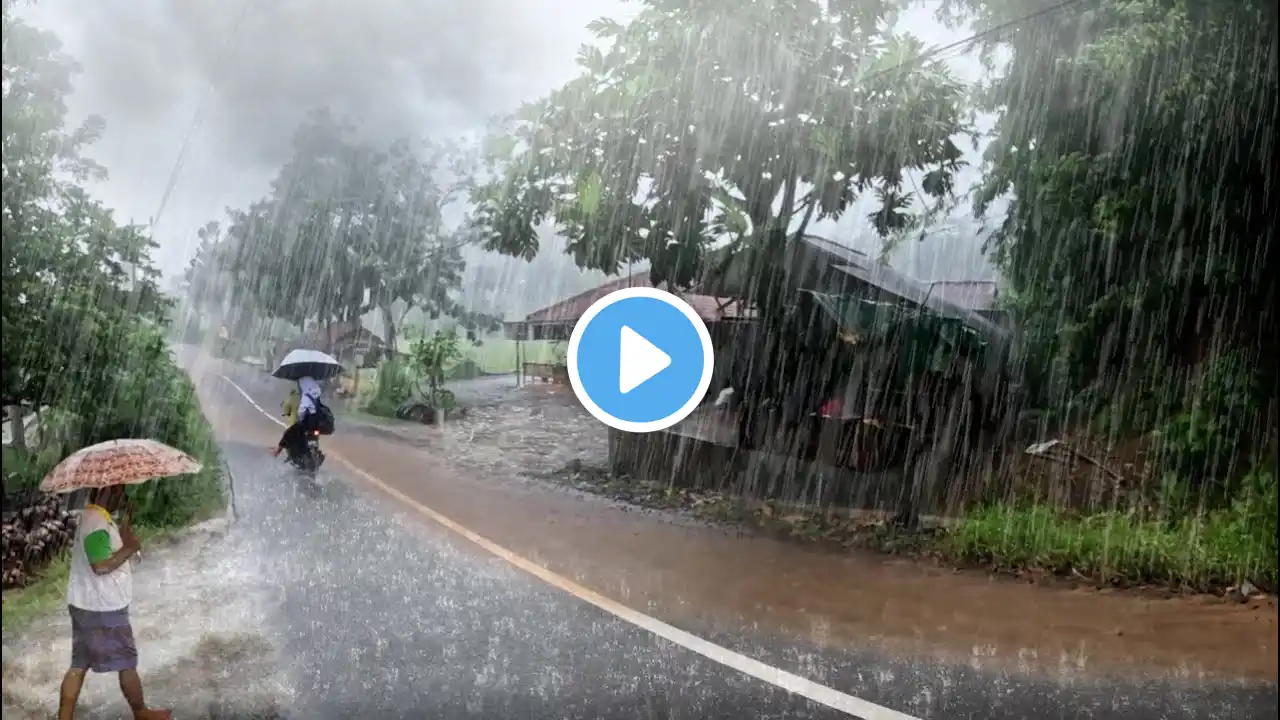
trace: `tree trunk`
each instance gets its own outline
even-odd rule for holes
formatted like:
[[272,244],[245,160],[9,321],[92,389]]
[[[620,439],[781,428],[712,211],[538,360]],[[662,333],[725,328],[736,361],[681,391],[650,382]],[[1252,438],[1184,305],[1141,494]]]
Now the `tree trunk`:
[[11,427],[12,446],[16,449],[25,450],[27,449],[25,434],[26,415],[26,411],[24,407],[20,405],[14,405],[9,407],[7,413]]
[[384,339],[390,352],[394,353],[397,341],[397,330],[395,318],[393,316],[391,303],[380,305],[384,326]]

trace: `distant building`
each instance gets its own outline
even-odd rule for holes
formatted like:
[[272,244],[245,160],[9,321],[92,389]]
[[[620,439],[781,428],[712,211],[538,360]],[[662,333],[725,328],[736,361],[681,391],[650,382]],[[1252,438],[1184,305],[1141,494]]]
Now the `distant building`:
[[304,334],[295,341],[278,343],[276,363],[291,349],[306,348],[320,350],[331,354],[346,366],[353,367],[359,359],[361,367],[375,367],[392,352],[387,343],[378,336],[366,328],[358,321],[333,323]]
[[[568,340],[574,326],[591,305],[608,294],[621,289],[633,287],[652,287],[647,270],[616,279],[531,313],[522,320],[504,323],[508,337],[522,340]],[[676,293],[690,305],[709,326],[718,323],[750,320],[750,313],[733,300],[706,295]]]

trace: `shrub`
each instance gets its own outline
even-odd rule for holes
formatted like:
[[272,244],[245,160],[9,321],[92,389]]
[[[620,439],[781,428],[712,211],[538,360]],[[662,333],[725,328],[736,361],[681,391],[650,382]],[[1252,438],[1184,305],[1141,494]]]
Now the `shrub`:
[[65,456],[83,447],[114,439],[143,437],[155,439],[190,454],[205,466],[198,475],[154,480],[130,489],[136,506],[135,520],[142,525],[165,527],[187,524],[219,508],[222,502],[220,457],[214,434],[200,407],[193,384],[176,363],[159,328],[140,322],[115,350],[116,364],[88,387],[68,388],[60,395],[60,406],[51,414],[56,431],[49,434],[47,445],[28,456],[17,487],[33,486]]
[[407,366],[404,361],[393,357],[385,360],[379,365],[374,396],[374,401],[394,408],[410,398],[412,394],[413,381]]

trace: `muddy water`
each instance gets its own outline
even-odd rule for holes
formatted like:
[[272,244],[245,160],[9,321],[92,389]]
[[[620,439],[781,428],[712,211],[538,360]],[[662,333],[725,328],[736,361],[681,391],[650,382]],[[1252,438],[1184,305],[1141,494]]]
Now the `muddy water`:
[[[1277,613],[1270,599],[1241,606],[1203,598],[1160,598],[1039,586],[857,553],[819,553],[803,546],[736,534],[660,514],[642,513],[528,479],[528,474],[557,469],[569,461],[603,462],[606,452],[605,430],[581,411],[568,390],[533,385],[472,410],[468,418],[436,428],[394,423],[372,425],[349,419],[331,441],[337,471],[347,462],[397,490],[501,544],[609,596],[681,626],[708,634],[731,646],[742,631],[776,638],[785,646],[841,652],[846,648],[884,647],[895,653],[941,657],[969,665],[1047,674],[1059,678],[1109,674],[1175,677],[1195,683],[1205,677],[1242,678],[1274,683],[1277,675]],[[219,432],[239,437],[273,440],[279,428],[235,393],[227,393],[216,373],[236,376],[265,408],[277,402],[274,393],[233,368],[219,368],[201,394]]]
[[[150,705],[174,708],[176,717],[274,717],[293,701],[290,686],[278,671],[279,663],[265,629],[267,614],[272,604],[255,558],[221,519],[198,526],[163,548],[148,548],[134,569],[135,600],[131,610],[145,691]],[[48,718],[56,711],[59,685],[70,656],[70,625],[65,612],[58,612],[36,622],[17,638],[4,637],[3,718]],[[89,674],[83,690],[78,718],[120,718],[128,715],[114,676]]]
[[604,464],[607,460],[607,429],[583,410],[567,387],[539,384],[517,388],[503,377],[485,378],[456,384],[455,391],[460,398],[469,397],[473,404],[467,407],[465,416],[437,427],[400,423],[359,423],[359,432],[403,441],[412,446],[438,453],[483,476],[520,480],[527,476],[558,469],[573,461],[580,461],[589,465]]
[[605,462],[605,431],[576,406],[572,396],[535,386],[439,429],[405,425],[361,429],[362,438],[346,437],[334,441],[344,456],[383,481],[489,537],[633,606],[713,632],[746,625],[825,646],[881,645],[900,652],[938,654],[970,664],[999,665],[1061,677],[1108,673],[1166,675],[1194,681],[1209,675],[1276,681],[1276,607],[1270,599],[1236,606],[1211,598],[1162,598],[1037,586],[869,555],[819,553],[798,545],[749,537],[649,513],[639,513],[543,486],[527,477],[579,459],[588,464]]

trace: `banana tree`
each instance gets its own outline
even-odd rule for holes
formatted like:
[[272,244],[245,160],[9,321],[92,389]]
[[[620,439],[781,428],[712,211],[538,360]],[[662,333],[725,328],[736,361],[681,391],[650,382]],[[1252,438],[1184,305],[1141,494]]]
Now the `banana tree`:
[[449,411],[457,405],[453,392],[444,387],[448,370],[456,364],[462,357],[459,337],[454,329],[438,330],[429,336],[425,334],[414,341],[411,347],[411,355],[413,367],[417,375],[418,391],[430,407],[438,413]]

